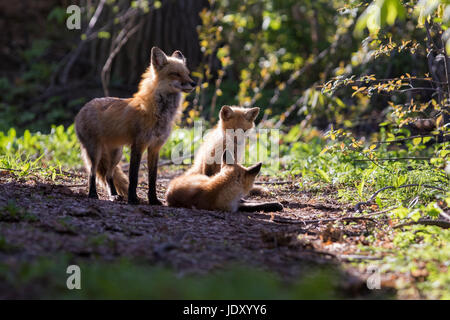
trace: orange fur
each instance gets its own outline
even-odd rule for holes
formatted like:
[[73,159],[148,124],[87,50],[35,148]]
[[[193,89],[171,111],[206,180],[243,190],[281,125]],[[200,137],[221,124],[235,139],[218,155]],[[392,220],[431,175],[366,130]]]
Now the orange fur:
[[[153,48],[151,54],[151,64],[143,75],[138,90],[132,97],[127,99],[108,97],[90,100],[80,111],[76,117],[75,122],[76,132],[81,144],[86,167],[90,173],[90,186],[89,193],[90,197],[96,197],[95,178],[97,173],[105,186],[111,178],[114,186],[110,184],[110,194],[114,195],[115,187],[120,196],[127,196],[126,191],[128,191],[129,202],[136,202],[137,173],[142,154],[147,148],[149,160],[149,170],[155,170],[148,174],[156,180],[156,167],[159,151],[169,136],[175,119],[179,112],[182,99],[181,92],[189,92],[193,90],[195,84],[189,76],[189,71],[186,66],[184,58],[180,51],[175,51],[173,55],[168,58],[159,48]],[[130,144],[133,158],[130,164],[130,186],[122,171],[118,165],[122,155],[122,147]],[[155,190],[150,190],[148,200],[158,203]]]
[[[210,132],[205,136],[204,141],[196,153],[193,166],[188,172],[190,174],[203,174],[209,176],[211,176],[219,172],[221,167],[221,154],[227,147],[227,140],[232,139],[232,137],[227,137],[227,130],[230,129],[235,130],[242,129],[244,132],[254,127],[254,121],[260,111],[257,107],[248,109],[235,106],[223,106],[220,112],[218,125]],[[242,142],[238,142],[237,148],[233,149],[234,157],[240,164],[242,161],[238,155],[243,155],[243,150],[245,146]]]
[[240,199],[248,193],[251,189],[256,176],[259,172],[261,167],[261,162],[249,168],[246,168],[236,163],[230,165],[223,161],[220,172],[211,177],[201,174],[185,174],[174,179],[170,183],[166,195],[166,199],[169,206],[212,210],[229,211],[234,212],[238,210]]

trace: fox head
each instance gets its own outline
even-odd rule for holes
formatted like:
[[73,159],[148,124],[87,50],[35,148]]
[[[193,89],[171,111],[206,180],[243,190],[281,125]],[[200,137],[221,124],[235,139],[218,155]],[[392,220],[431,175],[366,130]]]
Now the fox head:
[[167,56],[162,50],[157,47],[153,47],[151,51],[151,62],[150,67],[154,76],[157,79],[159,87],[170,92],[190,92],[195,88],[196,84],[190,77],[190,73],[186,65],[186,59],[180,51],[176,50],[171,56]]
[[243,190],[243,194],[247,194],[251,189],[253,185],[254,181],[256,177],[260,171],[262,163],[260,162],[252,166],[247,168],[243,166],[236,162],[232,153],[228,150],[224,150],[222,157],[221,172],[228,176],[232,176],[235,183],[239,185]]
[[242,129],[245,131],[254,127],[254,121],[259,114],[260,108],[256,107],[252,108],[243,108],[235,106],[223,106],[220,111],[219,115],[220,119],[220,125],[224,130],[229,129]]

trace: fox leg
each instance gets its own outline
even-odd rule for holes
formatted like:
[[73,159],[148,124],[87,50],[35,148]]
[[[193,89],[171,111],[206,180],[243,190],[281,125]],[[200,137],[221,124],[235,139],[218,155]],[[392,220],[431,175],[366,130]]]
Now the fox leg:
[[136,189],[137,189],[139,169],[142,155],[142,148],[134,143],[131,147],[131,154],[130,161],[129,176],[128,199],[128,204],[139,204],[139,200],[137,196]]
[[118,149],[111,150],[110,155],[110,166],[108,169],[107,175],[106,176],[106,180],[108,185],[111,198],[115,199],[118,198],[118,194],[114,183],[113,175],[115,167],[118,165],[122,156],[122,151],[119,147]]
[[157,198],[156,189],[157,170],[158,166],[159,150],[155,151],[150,148],[149,147],[147,151],[148,155],[148,189],[149,187],[148,194],[148,198],[149,204],[154,205],[162,205],[162,202]]
[[113,198],[118,195],[117,191],[114,185],[114,182],[112,177],[108,177],[110,178],[107,178],[108,187],[109,187],[110,194]]
[[89,197],[90,198],[98,199],[98,197],[96,185],[96,177],[97,169],[101,156],[101,148],[96,147],[92,147],[90,148],[86,148],[86,152],[90,162],[89,188],[88,198]]

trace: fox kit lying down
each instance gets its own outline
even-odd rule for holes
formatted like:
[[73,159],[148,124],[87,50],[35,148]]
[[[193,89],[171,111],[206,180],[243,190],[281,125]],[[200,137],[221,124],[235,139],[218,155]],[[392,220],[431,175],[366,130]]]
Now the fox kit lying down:
[[[226,148],[227,141],[238,141],[233,155],[239,164],[242,162],[243,150],[245,146],[243,141],[239,141],[240,139],[233,140],[236,133],[240,129],[244,132],[254,127],[254,121],[258,115],[260,109],[257,107],[248,109],[234,106],[224,106],[220,109],[218,126],[206,135],[202,144],[195,155],[193,167],[187,172],[190,174],[203,174],[209,176],[213,176],[221,170],[221,157],[222,153]],[[220,152],[219,155],[215,153]]]
[[[224,151],[222,158],[221,170],[215,175],[211,177],[200,174],[185,174],[174,179],[170,183],[166,195],[166,199],[169,206],[213,210],[236,212],[238,209],[248,211],[278,211],[282,209],[281,204],[275,203],[248,203],[240,204],[240,199],[248,193],[252,187],[255,179],[261,168],[262,162],[247,168],[235,162],[230,151]],[[229,164],[231,159],[232,164]]]
[[[132,98],[126,99],[108,97],[92,100],[85,105],[76,116],[75,123],[76,133],[79,139],[86,167],[90,173],[89,180],[89,197],[98,198],[96,187],[96,176],[98,175],[103,184],[108,186],[109,192],[112,197],[119,195],[128,197],[128,203],[139,203],[136,192],[139,168],[142,154],[147,148],[148,156],[149,183],[148,199],[150,204],[161,204],[156,195],[156,180],[159,151],[167,139],[171,131],[174,120],[180,108],[182,97],[181,92],[191,92],[194,88],[195,82],[190,78],[185,59],[180,51],[176,51],[169,57],[157,47],[153,47],[151,51],[151,62],[149,67],[142,77],[138,91]],[[129,176],[129,181],[118,165],[122,155],[123,145],[131,145],[131,154]]]

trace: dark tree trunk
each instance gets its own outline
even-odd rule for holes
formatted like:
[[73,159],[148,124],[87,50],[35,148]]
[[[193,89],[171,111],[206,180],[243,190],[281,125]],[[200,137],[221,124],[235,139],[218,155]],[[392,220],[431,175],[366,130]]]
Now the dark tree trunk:
[[[201,54],[196,27],[202,23],[198,13],[204,8],[208,6],[208,0],[164,0],[160,9],[151,9],[149,13],[139,16],[135,23],[142,23],[142,27],[128,41],[115,58],[112,67],[112,79],[121,79],[123,85],[135,85],[139,80],[141,74],[148,67],[150,59],[150,51],[153,46],[158,46],[169,55],[176,50],[181,50],[187,59],[188,67],[192,70],[198,66],[201,60]],[[118,27],[112,34],[110,39],[100,39],[96,40],[96,45],[90,47],[91,53],[95,58],[95,63],[94,67],[96,78],[100,74],[103,66],[109,55],[109,50],[111,42],[115,35],[121,30]],[[102,16],[105,20],[111,20],[111,12]]]

